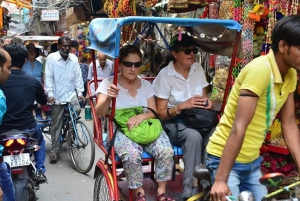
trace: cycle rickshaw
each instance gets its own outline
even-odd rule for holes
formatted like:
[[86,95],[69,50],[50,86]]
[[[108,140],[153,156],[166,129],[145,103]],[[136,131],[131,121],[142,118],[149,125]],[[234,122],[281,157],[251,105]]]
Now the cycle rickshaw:
[[[94,79],[88,83],[88,95],[92,97],[90,86],[94,83],[96,89],[101,80],[97,80],[95,58],[94,50],[100,51],[114,59],[114,71],[118,73],[119,59],[119,52],[122,26],[139,23],[143,24],[141,31],[134,44],[146,38],[153,33],[151,30],[155,29],[163,41],[167,50],[169,47],[168,43],[159,29],[157,23],[169,24],[187,27],[191,27],[195,39],[199,46],[200,51],[215,54],[227,56],[231,57],[230,66],[223,100],[220,111],[221,113],[224,108],[230,86],[230,80],[236,56],[242,57],[241,39],[241,26],[238,22],[231,20],[197,19],[193,18],[178,18],[156,17],[126,17],[122,18],[99,18],[91,21],[89,29],[90,48],[92,52]],[[92,115],[94,123],[94,140],[99,147],[105,154],[105,159],[99,159],[95,168],[95,172],[94,201],[99,200],[103,201],[110,200],[133,200],[133,194],[131,189],[129,191],[125,181],[121,181],[122,173],[116,170],[122,165],[120,158],[114,153],[114,148],[108,153],[106,142],[103,136],[102,126],[103,122],[102,119],[97,117],[95,113],[95,102],[91,99],[89,99],[92,111]],[[151,181],[154,177],[154,165],[152,156],[144,152],[143,155],[143,162],[152,162],[150,170],[146,170],[150,175],[150,179],[144,177],[144,183],[147,189],[147,192],[155,194],[157,192],[151,190],[155,185],[148,183],[147,179]],[[177,174],[175,180],[170,182],[168,191],[171,191],[172,195],[175,199],[181,198],[182,184],[182,175]],[[113,131],[113,118],[115,114],[115,100],[113,100],[111,114],[107,115],[108,121],[108,136],[112,139]],[[182,152],[180,147],[174,147],[174,152],[175,158],[181,158]],[[117,85],[117,73],[115,73],[113,83]],[[153,200],[150,194],[148,199]],[[146,78],[151,81],[152,78]]]

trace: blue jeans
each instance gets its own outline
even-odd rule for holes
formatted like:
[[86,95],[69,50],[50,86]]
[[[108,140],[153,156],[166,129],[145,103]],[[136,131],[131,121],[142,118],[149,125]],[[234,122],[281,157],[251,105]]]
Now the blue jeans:
[[45,141],[41,129],[37,124],[36,127],[32,129],[26,129],[25,131],[29,132],[33,135],[31,137],[38,140],[40,148],[38,151],[34,151],[35,165],[38,172],[41,168],[43,174],[45,173],[46,169],[44,165],[45,161],[45,151],[46,153],[45,145]]
[[3,163],[0,163],[0,183],[2,187],[1,186],[3,193],[3,201],[16,201],[15,196],[15,192],[13,183],[11,177],[11,171],[9,165],[8,166],[5,162],[1,162]]
[[[231,191],[233,196],[237,198],[240,192],[244,191],[248,191],[252,192],[254,196],[256,201],[260,201],[268,192],[266,187],[260,184],[259,180],[262,175],[260,168],[260,165],[262,161],[262,157],[258,157],[256,160],[250,163],[240,163],[235,161],[229,176],[228,181],[228,185]],[[220,158],[209,154],[206,154],[206,165],[210,173],[212,183],[214,183],[216,173],[220,162]]]

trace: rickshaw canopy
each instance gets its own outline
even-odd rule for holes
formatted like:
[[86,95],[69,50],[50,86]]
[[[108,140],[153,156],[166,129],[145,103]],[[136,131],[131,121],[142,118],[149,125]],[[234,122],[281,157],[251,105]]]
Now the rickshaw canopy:
[[[114,18],[97,18],[92,20],[89,26],[89,36],[90,44],[89,48],[95,50],[99,51],[113,58],[118,58],[121,38],[121,30],[122,26],[132,24],[135,22],[156,23],[172,24],[180,26],[189,27],[193,27],[193,29],[196,33],[197,38],[196,41],[199,45],[202,50],[210,53],[231,56],[234,43],[236,39],[236,33],[241,31],[241,24],[233,20],[208,19],[186,18],[155,17],[151,17],[131,16],[132,17]],[[225,41],[230,46],[230,50],[224,50],[224,45]],[[238,50],[238,55],[241,56],[241,45],[239,45]],[[205,34],[200,36],[203,32],[212,37],[205,37]],[[216,50],[216,46],[222,47]],[[238,41],[241,43],[241,40]],[[219,44],[223,43],[223,45]]]

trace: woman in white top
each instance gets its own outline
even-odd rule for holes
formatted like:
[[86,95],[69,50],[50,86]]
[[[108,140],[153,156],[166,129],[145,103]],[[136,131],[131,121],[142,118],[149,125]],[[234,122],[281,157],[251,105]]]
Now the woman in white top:
[[[145,146],[140,145],[132,141],[119,131],[118,131],[115,138],[114,147],[118,156],[121,158],[125,174],[130,189],[133,189],[135,197],[135,201],[145,201],[146,199],[144,191],[142,187],[143,182],[142,159],[142,154],[143,150],[149,153],[155,158],[156,166],[155,174],[158,185],[157,194],[157,200],[159,201],[164,200],[171,201],[175,200],[166,194],[166,189],[167,181],[171,179],[173,167],[173,150],[168,137],[164,131],[161,132],[159,137],[153,142]],[[133,107],[134,106],[146,106],[156,110],[156,106],[154,98],[154,90],[149,82],[138,77],[139,71],[142,64],[142,55],[139,49],[135,46],[131,45],[127,45],[120,49],[120,73],[118,76],[118,83],[116,87],[113,83],[113,77],[109,77],[103,80],[95,93],[99,94],[96,109],[96,113],[98,117],[103,117],[107,114],[110,107],[112,98],[116,98],[116,109]],[[144,120],[152,118],[155,118],[154,114],[149,110],[141,114],[130,118],[127,124],[130,131],[132,127],[139,125]]]
[[176,35],[170,39],[170,55],[165,66],[159,73],[153,83],[156,99],[158,114],[162,120],[169,120],[164,126],[169,129],[168,134],[173,145],[177,145],[181,146],[183,151],[184,171],[184,175],[183,184],[184,188],[182,198],[186,199],[196,194],[198,189],[192,186],[193,175],[194,167],[201,163],[204,148],[210,133],[205,135],[192,128],[186,127],[183,119],[179,119],[178,116],[183,110],[197,107],[209,109],[212,108],[212,103],[206,96],[206,92],[205,88],[208,84],[203,69],[199,64],[195,63],[195,56],[198,51],[196,44],[192,37],[182,33],[182,36]]

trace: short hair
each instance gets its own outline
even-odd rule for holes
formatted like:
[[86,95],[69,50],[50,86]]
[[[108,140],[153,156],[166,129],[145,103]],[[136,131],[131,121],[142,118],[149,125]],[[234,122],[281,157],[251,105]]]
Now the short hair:
[[28,50],[22,44],[16,43],[9,43],[11,44],[7,44],[4,46],[4,50],[7,51],[10,56],[12,61],[11,62],[11,66],[15,67],[19,67],[21,70],[23,66],[28,55]]
[[79,48],[79,44],[78,41],[74,40],[71,40],[71,47],[73,47],[77,50]]
[[275,25],[272,32],[271,39],[272,42],[271,47],[275,54],[278,50],[278,46],[280,41],[283,40],[290,46],[295,45],[300,45],[300,16],[298,15],[290,15],[279,20]]
[[58,51],[57,44],[58,43],[53,43],[52,45],[51,43],[50,49],[51,53]]
[[127,46],[123,46],[120,50],[120,54],[119,58],[120,62],[124,60],[123,59],[129,55],[130,54],[138,54],[142,62],[142,54],[140,50],[137,46],[131,45],[125,45]]
[[4,50],[0,49],[0,67],[2,70],[3,72],[3,67],[4,65],[7,61],[7,59],[4,53]]
[[71,39],[70,38],[66,36],[63,36],[58,39],[58,44],[61,45],[63,44],[61,43],[65,40],[66,41],[70,41],[71,43]]

